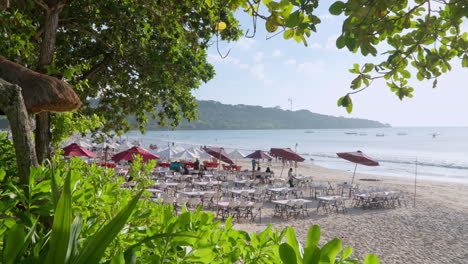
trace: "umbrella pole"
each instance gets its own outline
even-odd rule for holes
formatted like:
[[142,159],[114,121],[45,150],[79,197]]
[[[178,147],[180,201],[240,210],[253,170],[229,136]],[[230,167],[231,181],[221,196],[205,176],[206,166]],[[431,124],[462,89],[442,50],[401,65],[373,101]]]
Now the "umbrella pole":
[[417,158],[416,156],[415,167],[415,175],[414,190],[414,198],[413,207],[416,207],[416,196],[417,180],[417,167],[418,163]]
[[357,166],[357,162],[355,165],[354,173],[353,171],[352,183],[351,184],[355,183],[354,182],[355,174]]

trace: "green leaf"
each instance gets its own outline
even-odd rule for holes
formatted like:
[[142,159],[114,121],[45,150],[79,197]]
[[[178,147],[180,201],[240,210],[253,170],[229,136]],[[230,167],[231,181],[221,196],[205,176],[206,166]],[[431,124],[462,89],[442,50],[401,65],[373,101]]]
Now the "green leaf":
[[279,248],[279,252],[281,260],[282,260],[283,264],[297,264],[297,259],[295,251],[288,243],[282,243]]
[[341,49],[346,46],[346,38],[342,35],[341,35],[337,38],[336,43],[336,47],[339,49]]
[[70,185],[71,169],[65,178],[63,189],[56,208],[52,228],[48,254],[46,259],[46,263],[64,263],[68,250],[68,246],[70,235],[72,217],[71,194]]
[[3,248],[3,263],[8,264],[13,264],[20,253],[26,235],[24,231],[24,226],[16,223],[13,227],[8,230],[4,239]]
[[300,254],[299,244],[296,237],[294,230],[294,228],[290,227],[289,226],[286,235],[286,239],[288,244],[292,247],[295,252],[295,254],[297,257],[298,258],[297,261],[300,262],[301,258],[301,252]]
[[296,27],[300,22],[300,14],[298,10],[290,14],[287,18],[285,22],[285,26],[291,28]]
[[321,261],[330,262],[328,263],[333,263],[336,258],[336,257],[341,250],[342,244],[341,240],[337,238],[334,239],[330,241],[322,247],[321,255],[320,257]]
[[367,73],[371,71],[372,71],[373,67],[374,69],[374,64],[370,63],[366,63],[364,66],[364,68],[363,73]]
[[353,248],[352,247],[348,247],[344,249],[342,253],[341,258],[343,260],[347,258],[352,255],[353,251]]
[[468,54],[466,54],[463,56],[462,63],[462,67],[468,67]]
[[142,190],[139,194],[134,197],[111,221],[98,232],[94,236],[90,237],[85,241],[85,245],[81,251],[79,255],[72,263],[75,264],[98,263],[102,257],[107,247],[114,239],[124,226],[131,214],[136,205],[144,190]]
[[343,11],[343,10],[346,6],[344,2],[340,1],[337,1],[330,6],[329,11],[332,15],[340,15]]
[[6,175],[6,171],[2,169],[0,169],[0,181],[3,181]]
[[116,255],[112,258],[110,264],[125,264],[125,260],[123,252],[120,250],[119,250]]
[[289,29],[287,30],[283,33],[284,40],[285,39],[289,39],[293,37],[295,33],[295,30],[293,29]]
[[364,264],[380,264],[379,258],[376,255],[370,254],[368,255],[367,255],[364,261]]
[[317,246],[319,242],[321,234],[320,227],[317,225],[313,225],[309,230],[307,236],[307,244],[306,242],[307,247],[310,247]]
[[78,242],[79,236],[81,232],[82,226],[82,222],[83,222],[81,214],[78,214],[75,218],[72,224],[71,229],[69,240],[69,243],[66,258],[66,262],[75,258],[78,252]]

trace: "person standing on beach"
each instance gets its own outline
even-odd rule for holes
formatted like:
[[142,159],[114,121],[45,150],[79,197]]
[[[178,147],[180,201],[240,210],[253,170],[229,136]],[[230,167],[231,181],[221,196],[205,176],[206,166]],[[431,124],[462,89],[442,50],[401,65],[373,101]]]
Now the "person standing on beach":
[[290,168],[288,172],[288,182],[291,188],[294,187],[293,180],[294,176],[293,172],[293,168]]
[[252,164],[252,171],[255,171],[256,164],[256,160],[254,159],[253,158],[251,162]]
[[200,168],[200,164],[199,159],[196,159],[196,160],[193,165],[194,166],[194,170],[199,170]]

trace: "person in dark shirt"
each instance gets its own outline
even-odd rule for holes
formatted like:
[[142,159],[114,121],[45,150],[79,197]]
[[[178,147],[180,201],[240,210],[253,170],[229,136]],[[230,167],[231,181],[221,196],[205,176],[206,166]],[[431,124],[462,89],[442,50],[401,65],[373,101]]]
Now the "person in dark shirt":
[[200,163],[198,159],[197,158],[193,165],[194,166],[194,170],[200,170]]
[[183,169],[183,173],[184,175],[188,175],[189,173],[188,166],[186,165],[184,165]]

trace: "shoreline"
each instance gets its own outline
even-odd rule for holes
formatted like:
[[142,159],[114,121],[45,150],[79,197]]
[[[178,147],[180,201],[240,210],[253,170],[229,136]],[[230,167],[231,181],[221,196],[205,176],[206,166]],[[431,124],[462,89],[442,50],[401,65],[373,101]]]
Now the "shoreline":
[[[347,214],[317,214],[313,208],[309,216],[302,218],[285,220],[272,216],[271,208],[265,207],[265,219],[260,223],[243,222],[234,224],[234,228],[254,232],[263,231],[271,221],[274,228],[293,227],[300,242],[304,245],[308,229],[315,224],[319,225],[322,231],[321,246],[325,242],[337,237],[343,240],[343,247],[350,246],[354,248],[354,257],[362,260],[366,255],[371,253],[379,256],[381,263],[465,263],[468,255],[468,184],[442,183],[425,180],[418,180],[417,185],[416,207],[413,207],[414,185],[414,180],[395,177],[386,177],[381,181],[376,182],[358,181],[362,178],[383,177],[369,174],[356,173],[355,183],[362,188],[377,187],[406,193],[407,207],[403,206],[395,209],[375,209],[365,210],[358,208],[351,208],[349,200],[347,204],[348,210]],[[324,168],[311,164],[299,163],[296,173],[305,176],[312,176],[314,183],[325,183],[330,182],[333,186],[337,183],[351,182],[352,173],[343,171]],[[280,163],[273,163],[271,168],[275,173],[275,177],[279,176],[281,168]],[[251,169],[250,162],[244,161],[237,163],[245,168]],[[266,169],[265,163],[261,163],[262,170]],[[287,178],[287,173],[283,172],[282,178]]]

